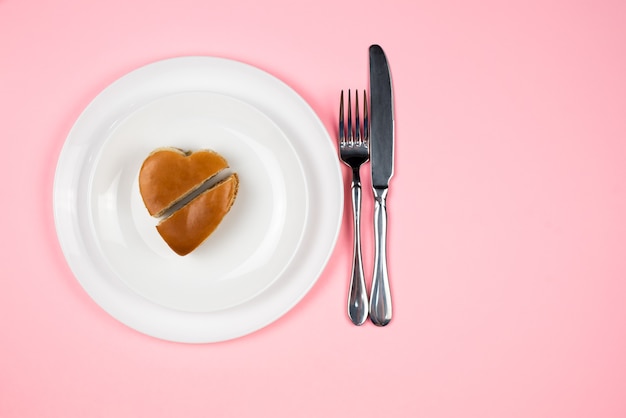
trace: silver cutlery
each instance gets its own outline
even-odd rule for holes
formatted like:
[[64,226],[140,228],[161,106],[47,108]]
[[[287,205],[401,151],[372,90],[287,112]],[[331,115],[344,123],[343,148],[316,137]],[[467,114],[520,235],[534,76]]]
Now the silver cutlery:
[[370,319],[375,325],[384,326],[390,322],[392,317],[392,305],[387,264],[387,212],[386,201],[390,180],[393,174],[394,162],[394,118],[392,85],[388,63],[384,52],[379,45],[371,45],[369,49],[370,75],[370,108],[371,122],[370,131],[372,187],[375,200],[374,217],[375,251],[374,267],[370,300]]
[[368,313],[368,303],[364,275],[361,250],[360,220],[361,208],[361,191],[360,168],[369,158],[369,128],[367,96],[364,90],[363,119],[363,124],[360,123],[359,112],[358,90],[355,94],[355,125],[352,124],[352,114],[351,93],[348,89],[347,118],[347,128],[344,122],[344,91],[341,92],[339,117],[339,151],[341,160],[352,169],[351,195],[352,199],[353,225],[353,258],[348,301],[348,314],[352,322],[356,325],[361,325],[366,321]]

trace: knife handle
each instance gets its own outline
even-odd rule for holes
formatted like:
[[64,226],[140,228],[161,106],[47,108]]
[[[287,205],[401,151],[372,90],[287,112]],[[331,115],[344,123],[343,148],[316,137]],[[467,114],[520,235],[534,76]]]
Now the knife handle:
[[370,318],[375,325],[380,326],[385,326],[391,321],[392,315],[392,307],[387,266],[387,217],[386,198],[388,189],[374,188],[375,205],[374,214],[375,252],[373,279],[370,300]]
[[360,226],[361,212],[361,185],[359,177],[358,169],[354,169],[352,185],[351,187],[353,218],[353,260],[348,301],[348,316],[355,325],[361,325],[366,321],[368,313],[368,304],[362,259]]

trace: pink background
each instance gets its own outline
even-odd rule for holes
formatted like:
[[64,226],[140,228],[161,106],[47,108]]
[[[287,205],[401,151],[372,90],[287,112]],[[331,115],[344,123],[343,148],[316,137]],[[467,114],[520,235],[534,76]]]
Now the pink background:
[[[4,149],[0,171],[3,207],[0,225],[2,249],[0,307],[0,417],[321,417],[325,416],[462,417],[626,417],[626,3],[618,1],[341,1],[235,0],[231,1],[57,0],[0,0],[0,136]],[[388,54],[394,78],[397,136],[396,172],[389,197],[390,269],[396,316],[388,328],[352,327],[345,314],[351,243],[348,212],[333,257],[314,288],[293,310],[272,325],[244,338],[217,344],[186,345],[153,339],[119,324],[90,299],[71,274],[57,241],[52,212],[52,185],[56,161],[67,133],[85,106],[108,84],[135,68],[160,59],[186,55],[219,56],[250,63],[285,81],[308,101],[334,138],[339,90],[368,87],[367,47],[379,42]],[[368,192],[364,204],[364,250],[368,272],[372,263],[372,202]]]

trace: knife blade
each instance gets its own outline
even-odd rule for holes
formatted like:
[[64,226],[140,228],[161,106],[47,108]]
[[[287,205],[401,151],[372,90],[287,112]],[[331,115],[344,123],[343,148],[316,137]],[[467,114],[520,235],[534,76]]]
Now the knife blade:
[[370,161],[373,193],[375,199],[374,218],[375,254],[373,278],[370,299],[370,318],[375,325],[384,326],[390,322],[392,317],[392,307],[387,264],[387,211],[386,202],[390,179],[393,175],[394,167],[394,144],[395,128],[393,102],[393,91],[388,61],[382,48],[378,45],[371,45],[369,49],[370,77]]

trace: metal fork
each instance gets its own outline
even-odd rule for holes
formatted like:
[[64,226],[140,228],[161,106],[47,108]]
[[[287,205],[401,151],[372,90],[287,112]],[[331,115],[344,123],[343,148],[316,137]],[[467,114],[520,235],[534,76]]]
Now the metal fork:
[[369,127],[367,97],[364,90],[363,125],[360,124],[359,111],[358,91],[355,92],[355,126],[352,125],[352,111],[350,90],[348,90],[347,131],[344,122],[344,93],[342,89],[340,102],[339,121],[339,150],[341,160],[349,166],[352,170],[351,194],[352,198],[353,226],[353,260],[348,301],[348,314],[352,322],[356,325],[362,325],[368,317],[368,302],[362,261],[360,228],[361,196],[360,166],[369,160]]

